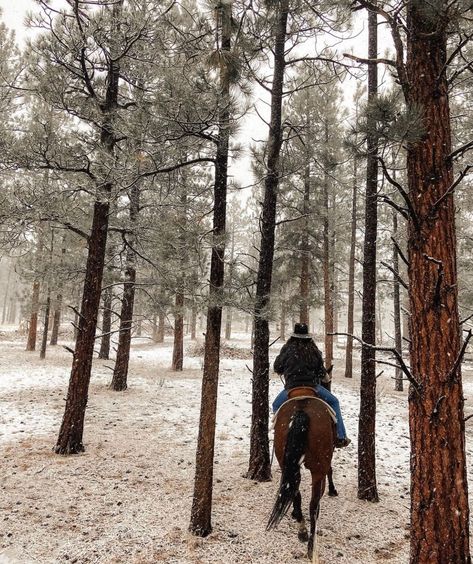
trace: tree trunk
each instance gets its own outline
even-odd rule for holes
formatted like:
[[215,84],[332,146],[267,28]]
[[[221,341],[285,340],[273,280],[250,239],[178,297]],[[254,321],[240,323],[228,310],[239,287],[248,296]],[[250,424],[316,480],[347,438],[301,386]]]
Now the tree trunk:
[[190,331],[191,335],[190,336],[191,340],[196,340],[197,317],[197,309],[195,303],[192,304],[191,313]]
[[[88,242],[88,253],[77,337],[64,415],[55,449],[57,454],[74,454],[84,451],[83,440],[84,419],[87,402],[98,315],[105,258],[110,206],[110,198],[113,186],[112,182],[108,181],[100,185],[94,206],[91,233]],[[100,142],[103,148],[109,155],[113,155],[116,141],[113,126],[113,116],[117,108],[120,70],[118,58],[110,57],[109,67],[106,79],[107,88],[104,103],[101,110],[103,117]],[[119,0],[112,8],[115,23],[121,13],[123,0]]]
[[184,326],[184,316],[183,312],[184,308],[184,294],[179,290],[175,297],[174,332],[174,337],[171,369],[174,371],[183,371],[183,348]]
[[26,350],[29,351],[34,351],[36,348],[37,330],[38,318],[39,302],[40,286],[40,282],[36,280],[33,284],[32,299],[31,312],[29,326],[28,336]]
[[[348,335],[354,335],[354,313],[355,291],[355,264],[356,242],[357,216],[357,174],[358,162],[356,158],[353,159],[353,178],[352,201],[351,236],[349,263],[348,294],[347,329]],[[345,378],[353,378],[353,339],[347,336],[346,349],[346,355]]]
[[304,231],[302,234],[301,243],[300,259],[301,263],[300,290],[300,322],[310,326],[309,312],[310,298],[310,258],[309,235],[309,218],[308,216],[310,208],[310,166],[308,158],[304,173],[304,197],[303,201]]
[[[323,193],[323,203],[324,207],[323,226],[323,267],[324,289],[324,305],[325,335],[324,339],[325,345],[325,364],[327,368],[333,366],[333,335],[334,325],[333,310],[332,277],[330,243],[329,201],[328,186],[328,173],[324,170]],[[329,138],[328,125],[325,123],[325,141],[328,142]]]
[[286,304],[285,297],[283,294],[281,301],[280,327],[280,335],[281,341],[285,341],[286,339],[286,324],[287,306]]
[[53,324],[51,336],[50,345],[57,345],[58,341],[59,332],[61,317],[62,299],[62,295],[58,293],[56,300],[55,308],[54,311]]
[[156,342],[160,343],[164,343],[165,327],[165,314],[164,310],[160,309],[158,316],[158,328]]
[[[362,328],[361,378],[358,453],[358,498],[375,502],[379,500],[378,496],[376,478],[375,437],[376,409],[376,371],[374,346],[376,338],[376,251],[377,229],[377,191],[378,179],[376,121],[369,114],[367,128],[369,133],[367,137],[367,164],[365,214],[365,229],[363,271]],[[376,12],[368,11],[368,59],[377,59],[377,16]],[[377,95],[377,63],[368,63],[368,101],[374,100]]]
[[261,238],[255,300],[255,321],[252,398],[252,414],[249,467],[247,477],[259,481],[268,481],[271,477],[271,470],[268,435],[269,403],[268,399],[269,385],[269,330],[268,317],[270,301],[274,249],[277,195],[280,175],[280,152],[282,141],[282,104],[284,80],[286,31],[289,9],[289,0],[281,0],[277,8],[277,16],[275,20],[274,69],[271,97],[271,112],[267,150],[266,173],[264,181],[264,200],[260,226]]
[[[194,489],[189,530],[196,535],[207,536],[212,530],[211,518],[212,506],[214,453],[219,370],[221,326],[222,322],[222,301],[224,289],[224,266],[229,145],[230,129],[230,78],[229,69],[225,57],[221,57],[219,95],[219,124],[215,168],[213,226],[209,292],[209,303],[207,315],[199,429],[196,458]],[[229,56],[231,49],[232,7],[231,3],[220,3],[217,11],[218,23],[221,33],[220,51]]]
[[454,181],[452,162],[449,156],[452,150],[448,87],[445,69],[447,57],[447,35],[445,27],[450,19],[444,15],[448,4],[446,0],[434,4],[439,11],[428,11],[421,3],[411,2],[407,4],[407,24],[409,29],[407,55],[408,87],[405,91],[409,107],[422,108],[423,132],[422,138],[407,145],[407,166],[409,193],[412,212],[409,218],[408,240],[411,347],[410,356],[412,376],[419,386],[410,385],[409,412],[411,443],[411,545],[410,560],[411,564],[444,563],[471,563],[469,548],[469,512],[466,467],[464,410],[461,371],[461,329],[459,324],[454,195],[451,188]]
[[140,206],[140,188],[137,182],[130,189],[129,204],[129,211],[130,225],[129,244],[127,248],[126,261],[125,278],[120,318],[119,337],[116,359],[111,385],[111,389],[115,391],[124,391],[127,387],[127,381],[129,361],[135,297],[136,269],[136,257],[133,248],[136,237],[135,232]]
[[107,248],[107,265],[105,270],[104,283],[105,288],[102,289],[102,322],[100,344],[98,359],[109,360],[110,356],[112,324],[113,302],[114,295],[113,290],[114,275],[113,271],[114,253],[115,253],[114,246],[110,242]]
[[[402,356],[402,340],[401,319],[400,296],[400,285],[399,280],[395,275],[393,278],[393,310],[394,322],[395,344],[395,350]],[[395,391],[403,391],[403,374],[401,368],[395,368]],[[400,275],[399,264],[399,257],[396,245],[393,244],[393,270]],[[393,210],[393,238],[397,243],[398,227],[398,220],[396,210]]]
[[8,314],[8,318],[7,322],[11,325],[15,324],[16,318],[17,307],[16,306],[16,298],[15,296],[11,296],[9,301],[10,305]]
[[226,317],[225,332],[225,339],[230,341],[231,337],[232,325],[232,308],[228,306],[227,311]]
[[127,389],[127,380],[131,339],[131,334],[135,293],[136,272],[135,265],[135,255],[132,249],[127,248],[127,264],[125,272],[125,278],[120,319],[119,338],[116,358],[113,375],[111,383],[111,389],[115,391],[122,391]]
[[100,301],[101,287],[106,245],[109,205],[108,198],[95,201],[92,227],[89,245],[82,301],[79,318],[79,329],[75,349],[64,415],[55,450],[59,454],[75,454],[85,450],[82,442],[84,421],[87,400],[95,338],[95,332]]
[[45,359],[46,355],[47,343],[49,325],[50,309],[50,305],[51,301],[49,288],[48,288],[45,308],[44,319],[44,323],[42,339],[40,353],[40,359]]
[[10,286],[11,272],[10,263],[8,266],[8,272],[6,285],[5,289],[3,305],[2,314],[2,325],[6,323],[7,317],[7,306],[9,294]]

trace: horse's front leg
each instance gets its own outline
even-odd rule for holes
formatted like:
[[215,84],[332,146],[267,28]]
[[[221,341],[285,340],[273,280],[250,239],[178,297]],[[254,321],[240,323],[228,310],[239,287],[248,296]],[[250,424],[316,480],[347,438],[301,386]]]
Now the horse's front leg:
[[308,557],[314,564],[318,564],[319,560],[318,558],[316,526],[320,508],[320,500],[322,496],[324,487],[324,483],[325,477],[320,480],[312,483],[312,496],[310,504],[310,533],[308,545]]
[[308,538],[308,534],[305,520],[302,513],[301,502],[301,495],[299,490],[294,497],[292,517],[299,523],[298,537],[301,542],[307,542],[309,537]]

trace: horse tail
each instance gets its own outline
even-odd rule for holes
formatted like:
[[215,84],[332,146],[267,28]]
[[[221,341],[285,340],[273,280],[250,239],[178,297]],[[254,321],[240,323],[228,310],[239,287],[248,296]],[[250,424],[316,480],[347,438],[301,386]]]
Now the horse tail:
[[286,441],[281,480],[276,501],[268,521],[266,531],[276,527],[285,515],[293,501],[295,496],[299,489],[301,477],[300,467],[306,447],[310,419],[308,414],[301,410],[297,410],[292,417]]

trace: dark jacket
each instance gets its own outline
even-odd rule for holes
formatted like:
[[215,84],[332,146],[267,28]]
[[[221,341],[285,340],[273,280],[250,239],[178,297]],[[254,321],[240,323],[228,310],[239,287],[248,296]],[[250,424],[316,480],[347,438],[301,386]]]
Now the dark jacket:
[[314,387],[321,383],[326,383],[330,381],[330,377],[325,370],[323,359],[321,353],[312,339],[303,339],[291,337],[282,348],[274,363],[274,368],[275,372],[284,376],[286,390],[301,386],[309,386]]

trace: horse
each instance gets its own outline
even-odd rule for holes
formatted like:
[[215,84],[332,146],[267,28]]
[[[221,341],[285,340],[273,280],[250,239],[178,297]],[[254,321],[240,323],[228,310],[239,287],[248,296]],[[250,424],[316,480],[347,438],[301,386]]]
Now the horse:
[[[330,471],[336,433],[333,411],[326,403],[316,397],[313,388],[295,388],[289,395],[289,400],[284,403],[277,412],[274,427],[274,450],[282,472],[278,494],[266,528],[270,530],[278,525],[287,512],[291,504],[293,504],[292,516],[299,524],[298,537],[301,542],[308,542],[308,558],[314,562],[318,562],[316,527],[320,506],[320,500],[325,490],[325,480]],[[302,463],[311,471],[312,491],[310,506],[310,534],[308,534],[301,507],[301,495],[299,489],[301,477],[300,467]]]

